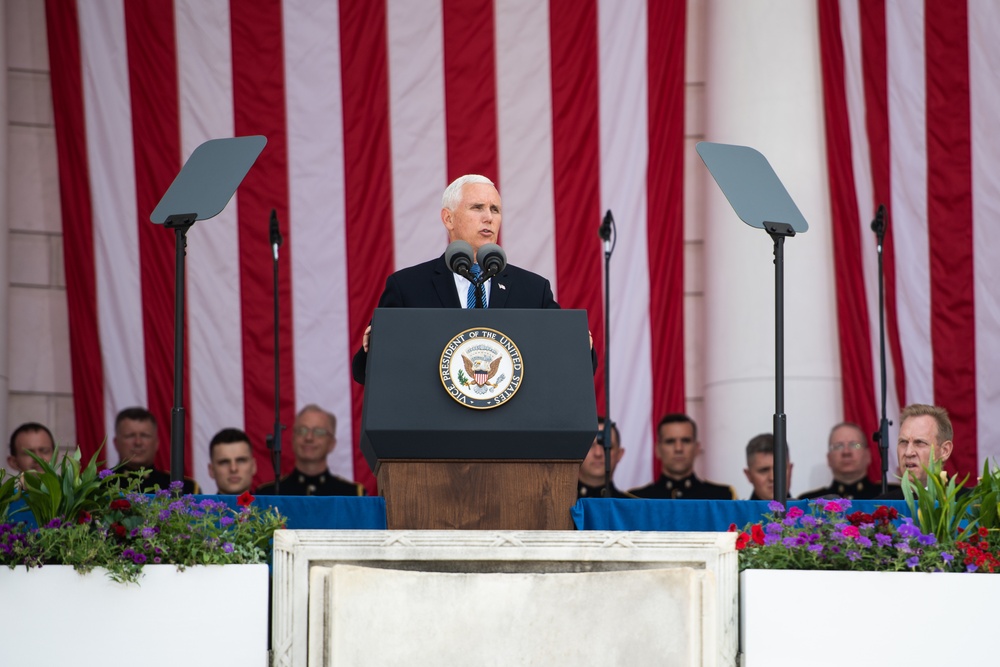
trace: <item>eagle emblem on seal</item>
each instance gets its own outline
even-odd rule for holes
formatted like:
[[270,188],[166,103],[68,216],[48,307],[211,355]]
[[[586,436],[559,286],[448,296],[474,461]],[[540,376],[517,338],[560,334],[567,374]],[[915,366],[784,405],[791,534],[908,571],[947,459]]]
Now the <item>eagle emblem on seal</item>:
[[492,359],[484,359],[480,357],[473,360],[464,354],[462,356],[465,369],[468,374],[475,382],[477,386],[481,387],[487,384],[496,374],[499,368],[502,358],[498,356]]

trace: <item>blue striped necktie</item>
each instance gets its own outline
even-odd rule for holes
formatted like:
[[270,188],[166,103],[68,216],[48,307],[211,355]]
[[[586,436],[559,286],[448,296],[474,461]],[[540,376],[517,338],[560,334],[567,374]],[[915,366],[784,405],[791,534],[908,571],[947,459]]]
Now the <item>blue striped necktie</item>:
[[[477,308],[476,299],[476,286],[474,282],[469,285],[467,296],[467,308]],[[481,273],[481,267],[477,264],[473,264],[470,271],[474,278],[478,279]],[[483,302],[485,308],[485,296],[484,294]]]

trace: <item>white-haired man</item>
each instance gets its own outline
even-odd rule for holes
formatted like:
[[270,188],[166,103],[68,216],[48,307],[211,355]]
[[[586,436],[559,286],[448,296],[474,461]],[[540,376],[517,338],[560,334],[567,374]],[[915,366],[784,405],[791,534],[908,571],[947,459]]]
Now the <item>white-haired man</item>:
[[[476,253],[485,243],[497,243],[502,219],[501,198],[492,180],[480,175],[466,175],[458,178],[445,189],[442,198],[441,220],[447,232],[449,242],[460,240],[468,242]],[[377,307],[450,308],[468,307],[470,282],[448,268],[443,254],[437,258],[396,272],[389,276]],[[558,308],[548,280],[536,274],[508,264],[505,269],[484,284],[484,302],[487,308]],[[352,373],[357,382],[364,384],[371,329],[370,325],[364,333],[361,347],[353,358]]]

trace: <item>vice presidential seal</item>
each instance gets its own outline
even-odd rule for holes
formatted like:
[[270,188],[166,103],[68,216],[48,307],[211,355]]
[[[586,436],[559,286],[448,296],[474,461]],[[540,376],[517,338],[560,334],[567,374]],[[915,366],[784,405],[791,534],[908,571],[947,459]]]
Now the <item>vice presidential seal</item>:
[[445,347],[440,360],[439,371],[442,382],[451,397],[461,404],[474,409],[487,409],[496,407],[508,401],[520,388],[523,371],[523,363],[520,352],[515,343],[503,333],[489,328],[474,328],[463,331],[452,338]]

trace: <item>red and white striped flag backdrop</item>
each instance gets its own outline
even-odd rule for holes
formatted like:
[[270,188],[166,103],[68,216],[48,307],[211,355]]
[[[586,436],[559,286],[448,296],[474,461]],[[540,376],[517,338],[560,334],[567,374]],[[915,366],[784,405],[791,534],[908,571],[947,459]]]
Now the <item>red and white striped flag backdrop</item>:
[[[276,208],[286,240],[281,253],[281,420],[290,426],[296,407],[316,402],[337,414],[339,443],[331,461],[334,471],[375,486],[357,445],[362,388],[350,380],[349,362],[389,272],[441,254],[446,240],[439,218],[441,190],[453,177],[472,171],[495,179],[504,198],[502,242],[512,262],[549,277],[563,307],[587,309],[596,347],[603,349],[602,254],[597,229],[604,209],[613,208],[620,230],[612,270],[613,412],[630,452],[616,475],[623,487],[652,478],[652,426],[662,412],[684,409],[682,289],[684,60],[684,0],[619,3],[613,0],[254,0],[167,0],[90,2],[46,0],[64,230],[77,438],[86,453],[113,433],[113,416],[122,407],[147,404],[161,422],[158,466],[168,467],[173,368],[174,234],[149,222],[149,213],[195,146],[210,138],[262,134],[269,142],[228,208],[215,219],[196,224],[188,234],[185,402],[189,417],[187,472],[206,482],[207,442],[222,426],[244,426],[254,442],[262,482],[272,477],[263,438],[273,426],[272,273],[267,235],[269,211]],[[291,469],[290,435],[285,434],[283,469]],[[595,384],[603,397],[601,364]]]
[[910,402],[934,403],[947,407],[954,423],[956,447],[951,468],[974,476],[982,461],[1000,454],[1000,212],[1000,42],[1000,5],[992,0],[914,1],[902,0],[819,0],[821,40],[845,415],[863,424],[877,424],[879,377],[877,263],[870,223],[878,202],[887,205],[889,225],[884,248],[890,413]]

